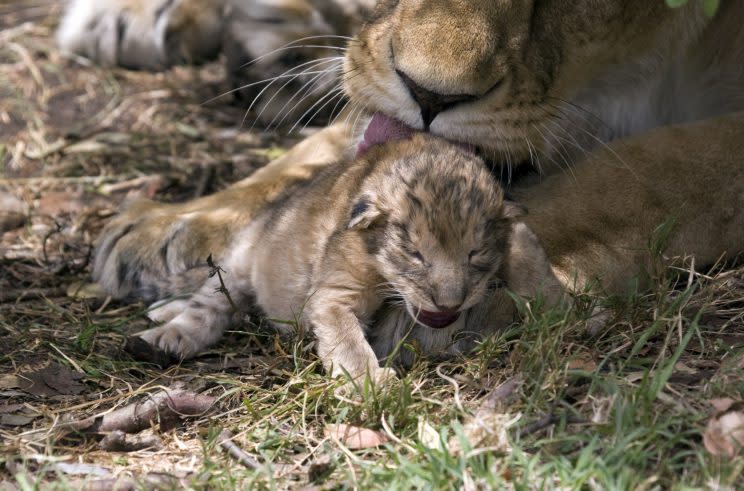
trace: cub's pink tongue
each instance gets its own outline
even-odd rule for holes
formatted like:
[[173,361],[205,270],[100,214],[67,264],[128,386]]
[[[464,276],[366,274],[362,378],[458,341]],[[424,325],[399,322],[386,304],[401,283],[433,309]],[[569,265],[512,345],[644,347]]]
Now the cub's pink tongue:
[[357,147],[357,156],[364,154],[370,147],[392,141],[405,139],[411,137],[416,131],[401,122],[382,113],[376,111],[365,131],[363,139]]
[[441,329],[449,326],[455,322],[460,316],[460,312],[432,312],[420,310],[416,318],[418,322],[432,328]]

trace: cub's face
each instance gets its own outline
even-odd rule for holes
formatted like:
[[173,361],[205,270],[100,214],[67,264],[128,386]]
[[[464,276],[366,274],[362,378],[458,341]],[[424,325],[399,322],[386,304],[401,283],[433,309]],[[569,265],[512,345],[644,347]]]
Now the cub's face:
[[429,128],[432,133],[475,145],[490,154],[525,159],[548,141],[562,140],[570,143],[580,132],[571,122],[588,118],[572,101],[594,90],[603,94],[609,86],[636,90],[644,69],[648,69],[673,50],[682,49],[707,22],[697,2],[690,2],[685,8],[671,9],[661,0],[381,0],[372,19],[349,46],[345,61],[345,89],[351,100],[371,110],[386,113],[415,128]]
[[451,325],[463,311],[482,301],[497,278],[507,246],[512,222],[511,206],[504,203],[502,191],[479,158],[461,148],[420,134],[411,141],[388,145],[378,152],[372,151],[370,158],[387,158],[394,160],[383,177],[374,180],[373,185],[364,190],[352,211],[351,227],[363,228],[370,253],[374,256],[381,274],[388,282],[383,287],[388,295],[401,299],[409,313],[422,324],[437,328]]

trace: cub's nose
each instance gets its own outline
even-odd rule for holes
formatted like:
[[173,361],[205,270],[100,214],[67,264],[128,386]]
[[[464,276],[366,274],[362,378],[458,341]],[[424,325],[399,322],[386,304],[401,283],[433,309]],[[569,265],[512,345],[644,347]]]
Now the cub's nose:
[[439,303],[435,303],[436,308],[441,312],[448,313],[453,313],[458,311],[462,305],[462,303],[455,304],[451,305],[440,305]]
[[428,131],[431,123],[438,114],[459,104],[474,101],[478,96],[467,94],[440,94],[429,90],[421,86],[402,71],[396,69],[396,72],[406,86],[414,101],[419,105],[424,126],[424,130]]

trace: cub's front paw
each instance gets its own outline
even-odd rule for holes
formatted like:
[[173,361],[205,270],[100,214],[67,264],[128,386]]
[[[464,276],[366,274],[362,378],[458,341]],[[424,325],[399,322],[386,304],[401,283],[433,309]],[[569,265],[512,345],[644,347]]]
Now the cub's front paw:
[[164,368],[179,362],[180,360],[152,345],[140,337],[135,335],[127,338],[124,348],[124,351],[131,355],[136,360],[153,364],[158,366]]
[[212,339],[205,339],[205,335],[209,334],[208,329],[174,323],[168,323],[162,326],[143,331],[128,339],[125,350],[139,360],[155,363],[161,366],[166,366],[194,356],[211,344]]

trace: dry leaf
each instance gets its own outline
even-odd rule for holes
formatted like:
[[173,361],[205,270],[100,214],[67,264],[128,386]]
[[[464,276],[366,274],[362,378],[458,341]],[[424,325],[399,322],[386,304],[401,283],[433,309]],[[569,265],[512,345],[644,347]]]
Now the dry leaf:
[[418,421],[417,430],[418,439],[426,448],[434,449],[445,450],[443,441],[440,435],[432,425],[424,418],[420,417]]
[[21,388],[22,384],[21,380],[15,375],[2,375],[0,378],[0,389],[6,389]]
[[2,414],[0,417],[0,426],[6,426],[13,427],[24,426],[31,423],[37,416],[27,416],[23,414]]
[[384,434],[380,432],[355,426],[344,424],[330,424],[325,426],[325,435],[338,441],[348,448],[353,450],[377,447],[388,442],[388,437]]
[[81,191],[46,191],[39,200],[36,208],[36,212],[41,215],[58,216],[62,214],[71,214],[80,213],[86,209],[86,201]]
[[28,211],[25,203],[14,196],[5,192],[0,192],[0,234],[6,231],[15,229],[23,225],[27,219]]
[[709,402],[716,410],[718,412],[722,412],[726,411],[734,405],[736,401],[730,398],[719,398],[715,399],[711,399]]
[[78,475],[102,477],[107,477],[111,475],[111,472],[107,469],[98,465],[82,463],[69,463],[59,462],[53,465],[55,469],[69,475]]
[[97,283],[91,283],[79,281],[70,284],[66,290],[67,296],[78,300],[87,300],[104,299],[108,296],[101,286]]
[[[463,429],[463,434],[473,449],[482,448],[486,448],[505,453],[511,453],[511,446],[509,442],[508,430],[518,422],[522,414],[515,415],[507,413],[500,413],[488,410],[478,410],[476,414],[464,422]],[[449,448],[453,454],[458,454],[463,451],[459,437],[453,437],[449,443]]]
[[21,388],[25,391],[31,394],[42,397],[48,397],[60,395],[76,395],[86,391],[86,386],[82,383],[78,382],[82,375],[64,366],[54,363],[42,369],[35,371],[23,374],[24,384]]
[[744,402],[736,402],[730,399],[716,399],[711,401],[712,405],[717,408],[726,408],[717,412],[709,421],[703,436],[705,448],[713,455],[732,458],[736,456],[744,445]]
[[0,405],[0,414],[6,414],[18,412],[24,408],[24,404],[3,404],[5,405]]
[[607,423],[616,399],[616,395],[611,395],[613,396],[601,397],[589,396],[588,399],[591,403],[592,414],[591,421],[594,424],[598,424],[602,425]]
[[592,372],[596,370],[598,365],[595,361],[587,356],[582,356],[571,359],[567,364],[567,370],[578,370],[588,372]]
[[[481,448],[488,447],[506,453],[511,451],[508,438],[508,430],[520,419],[521,415],[514,415],[507,412],[508,403],[522,384],[523,380],[521,376],[516,376],[507,380],[486,396],[474,415],[465,420],[463,426],[463,435],[467,440],[472,448]],[[458,437],[453,437],[449,443],[449,449],[456,454],[462,451],[461,445],[462,443]]]

